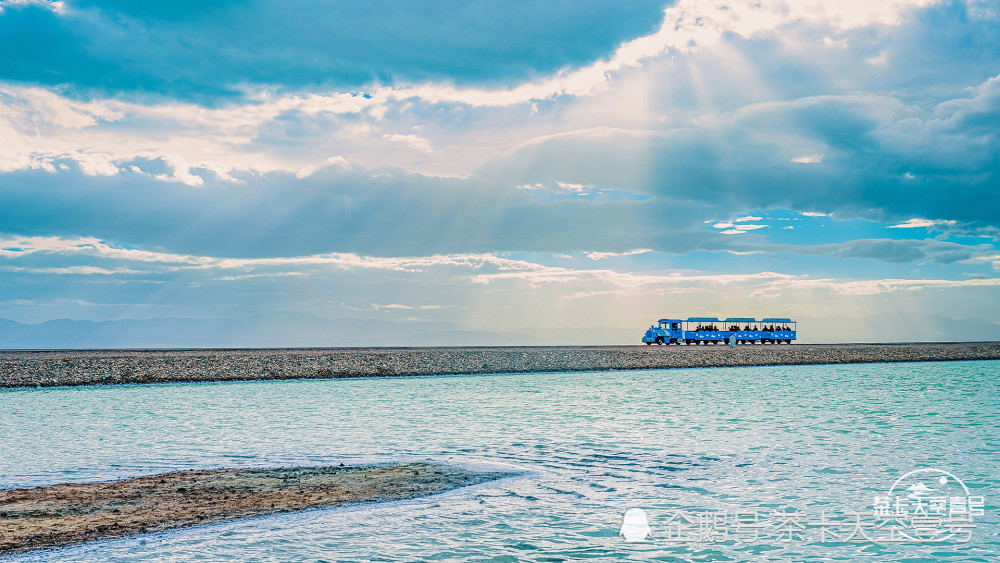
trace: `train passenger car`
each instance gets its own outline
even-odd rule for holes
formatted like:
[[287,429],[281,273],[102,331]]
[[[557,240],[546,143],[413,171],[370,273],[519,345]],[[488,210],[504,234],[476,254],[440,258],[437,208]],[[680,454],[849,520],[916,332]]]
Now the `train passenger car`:
[[721,322],[718,318],[710,317],[690,317],[684,323],[684,333],[683,337],[686,344],[718,344],[724,342],[726,338],[721,326]]
[[774,343],[778,344],[782,343],[789,344],[797,337],[796,322],[788,318],[765,318],[760,321],[761,327],[761,343]]
[[754,318],[743,318],[731,317],[724,320],[726,330],[725,339],[726,344],[731,343],[734,338],[737,343],[753,343],[761,340],[760,325]]
[[660,319],[657,325],[653,325],[646,332],[641,341],[648,345],[655,344],[659,345],[666,344],[678,344],[683,336],[682,323],[682,319]]

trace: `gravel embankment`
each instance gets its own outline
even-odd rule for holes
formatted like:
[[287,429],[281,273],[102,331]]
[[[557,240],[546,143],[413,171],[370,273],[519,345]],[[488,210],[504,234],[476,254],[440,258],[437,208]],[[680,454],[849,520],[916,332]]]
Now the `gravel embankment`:
[[346,378],[353,377],[494,373],[626,370],[664,368],[971,360],[1000,360],[1000,342],[976,343],[852,344],[809,345],[745,345],[733,349],[726,346],[641,346],[557,347],[478,347],[200,350],[0,351],[0,387],[18,387],[204,381]]
[[412,463],[403,465],[378,466],[265,468],[192,471],[147,476],[111,482],[55,485],[29,489],[0,490],[0,556],[36,549],[58,547],[96,540],[122,537],[243,518],[355,503],[415,498],[505,477],[510,473],[477,471],[431,463]]

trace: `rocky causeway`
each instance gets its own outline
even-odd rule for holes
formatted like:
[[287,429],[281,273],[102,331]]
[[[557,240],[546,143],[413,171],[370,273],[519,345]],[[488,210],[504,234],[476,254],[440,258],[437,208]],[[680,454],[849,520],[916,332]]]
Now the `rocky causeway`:
[[213,381],[303,379],[541,372],[594,371],[710,367],[971,360],[1000,360],[1000,342],[964,343],[742,345],[735,348],[724,346],[675,346],[449,347],[284,349],[110,350],[36,351],[0,351],[0,388]]

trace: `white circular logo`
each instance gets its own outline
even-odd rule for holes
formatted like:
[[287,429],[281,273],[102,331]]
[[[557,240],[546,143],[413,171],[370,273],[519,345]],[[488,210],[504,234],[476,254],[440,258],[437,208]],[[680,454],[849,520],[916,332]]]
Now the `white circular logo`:
[[899,478],[889,490],[890,497],[899,496],[911,499],[927,499],[933,497],[966,497],[970,496],[969,490],[963,482],[953,474],[944,470],[933,468],[924,468],[912,471]]

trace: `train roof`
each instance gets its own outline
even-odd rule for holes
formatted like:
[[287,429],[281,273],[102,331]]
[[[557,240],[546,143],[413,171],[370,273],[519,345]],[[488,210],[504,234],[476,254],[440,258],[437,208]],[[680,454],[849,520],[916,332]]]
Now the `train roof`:
[[725,319],[725,322],[758,322],[753,318],[747,318],[732,317]]
[[659,322],[682,322],[682,319],[668,318],[663,318],[658,321]]
[[760,321],[763,322],[767,322],[788,323],[795,322],[788,318],[765,318]]
[[689,322],[719,322],[719,319],[714,317],[690,317],[686,320]]

